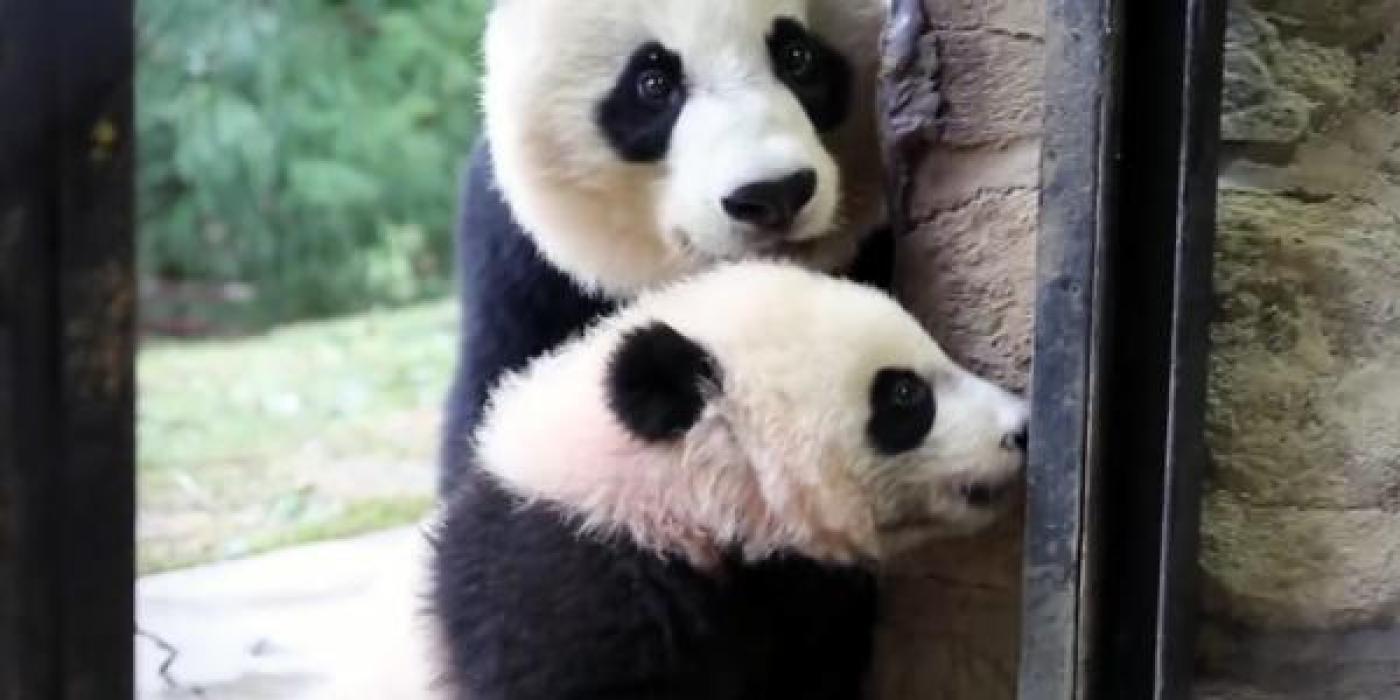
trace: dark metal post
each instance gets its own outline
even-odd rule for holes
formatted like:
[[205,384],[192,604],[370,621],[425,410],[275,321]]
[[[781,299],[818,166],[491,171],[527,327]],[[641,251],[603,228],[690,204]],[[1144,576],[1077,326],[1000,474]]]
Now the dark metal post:
[[1046,110],[1041,172],[1041,220],[1037,258],[1036,323],[1031,394],[1033,410],[1028,477],[1020,695],[1024,700],[1066,700],[1082,696],[1082,667],[1089,653],[1081,637],[1093,608],[1084,606],[1092,578],[1086,550],[1096,531],[1085,505],[1093,500],[1100,402],[1094,387],[1103,363],[1103,293],[1097,288],[1112,212],[1116,171],[1112,157],[1116,142],[1118,53],[1113,0],[1051,0],[1047,5],[1046,58]]
[[1200,516],[1201,481],[1206,462],[1205,427],[1209,325],[1213,301],[1212,276],[1215,241],[1223,52],[1227,0],[1186,0],[1184,9],[1181,64],[1180,125],[1177,149],[1178,166],[1170,183],[1175,208],[1173,225],[1171,331],[1165,443],[1157,598],[1153,696],[1157,698],[1189,698],[1197,615],[1196,582]]
[[132,0],[15,0],[0,4],[0,258],[0,700],[27,700],[51,698],[104,700],[132,697],[134,516],[132,198]]
[[1051,0],[1047,15],[1047,95],[1032,430],[1025,609],[1020,695],[1027,700],[1185,698],[1190,674],[1199,481],[1202,464],[1206,342],[1210,297],[1224,0]]

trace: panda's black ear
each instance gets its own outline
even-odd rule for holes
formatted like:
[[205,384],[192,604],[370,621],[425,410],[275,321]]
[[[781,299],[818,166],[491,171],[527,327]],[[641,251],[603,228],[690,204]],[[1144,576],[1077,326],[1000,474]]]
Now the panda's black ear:
[[622,425],[641,439],[654,442],[670,440],[680,437],[699,420],[709,395],[720,384],[719,367],[710,352],[664,323],[657,321],[626,332],[614,353],[607,368],[606,387],[609,406]]

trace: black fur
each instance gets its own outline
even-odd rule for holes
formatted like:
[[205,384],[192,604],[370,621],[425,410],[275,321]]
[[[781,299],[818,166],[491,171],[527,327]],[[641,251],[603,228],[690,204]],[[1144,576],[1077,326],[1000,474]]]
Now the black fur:
[[[672,131],[685,103],[684,73],[681,58],[658,43],[652,42],[642,46],[634,53],[610,92],[599,105],[595,119],[608,142],[623,160],[631,162],[651,162],[663,158],[668,150]],[[646,76],[671,86],[659,95],[646,95],[641,84]]]
[[[439,493],[450,493],[459,474],[470,468],[470,437],[478,424],[488,392],[505,372],[523,367],[529,360],[555,346],[615,308],[614,302],[589,294],[542,258],[526,233],[518,226],[495,184],[488,145],[483,140],[475,150],[465,185],[461,217],[456,235],[461,324],[458,360],[447,406],[439,474]],[[867,238],[848,275],[856,281],[883,289],[891,287],[895,243],[891,232],[883,227]]]
[[[849,114],[851,97],[852,71],[849,63],[842,55],[791,18],[778,18],[767,39],[770,56],[773,60],[775,73],[797,97],[818,132],[830,131],[842,125]],[[795,53],[807,59],[795,64],[789,59]]]
[[448,680],[461,699],[490,700],[856,700],[869,659],[875,600],[874,577],[861,569],[829,567],[801,557],[776,558],[752,565],[728,557],[717,572],[700,571],[679,560],[665,560],[621,540],[608,542],[584,537],[545,503],[525,504],[502,492],[487,475],[477,472],[466,476],[437,537],[432,600],[451,664]]
[[896,249],[896,243],[892,228],[882,226],[877,228],[863,241],[855,259],[845,274],[846,278],[864,285],[886,291],[892,290]]
[[461,217],[456,236],[461,325],[457,366],[447,405],[439,478],[440,493],[450,493],[457,475],[468,466],[471,435],[480,419],[488,392],[505,372],[521,368],[532,358],[563,342],[595,319],[612,311],[614,303],[583,291],[573,281],[544,260],[529,237],[514,220],[495,183],[489,149],[483,142],[475,149],[466,182]]
[[867,433],[873,448],[882,454],[893,455],[908,451],[923,443],[934,422],[936,411],[936,403],[933,389],[926,380],[910,370],[888,368],[880,370],[872,380],[869,397],[871,416],[867,425]]
[[713,357],[703,348],[661,321],[626,333],[610,361],[606,381],[609,406],[620,422],[639,438],[648,441],[663,441],[679,437],[698,420],[706,402],[706,394],[719,384],[717,364]]

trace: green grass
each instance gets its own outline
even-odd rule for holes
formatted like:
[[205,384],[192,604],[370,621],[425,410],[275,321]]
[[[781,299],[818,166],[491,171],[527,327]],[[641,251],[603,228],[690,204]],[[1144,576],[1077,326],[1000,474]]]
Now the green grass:
[[148,342],[138,358],[138,455],[141,510],[138,565],[142,574],[411,522],[423,516],[430,506],[440,413],[450,376],[455,340],[455,314],[449,301],[289,326],[261,335],[237,339]]

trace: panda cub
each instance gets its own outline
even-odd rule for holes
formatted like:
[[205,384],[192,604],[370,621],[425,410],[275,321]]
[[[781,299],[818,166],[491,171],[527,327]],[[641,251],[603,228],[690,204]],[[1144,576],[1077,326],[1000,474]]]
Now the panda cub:
[[870,655],[875,564],[893,553],[936,536],[971,532],[992,520],[1019,477],[1024,459],[1027,413],[1024,402],[955,365],[899,304],[879,291],[788,265],[746,261],[723,266],[645,295],[633,305],[505,380],[492,396],[476,441],[478,463],[445,511],[436,539],[433,603],[454,693],[475,700],[857,698]]
[[484,143],[477,148],[468,176],[457,237],[463,325],[457,372],[449,399],[442,460],[444,493],[464,467],[466,440],[475,428],[488,390],[504,371],[517,369],[646,288],[733,258],[777,257],[887,285],[894,246],[888,234],[872,235],[884,221],[884,186],[875,110],[879,36],[886,0],[498,0],[489,16],[484,42]]

